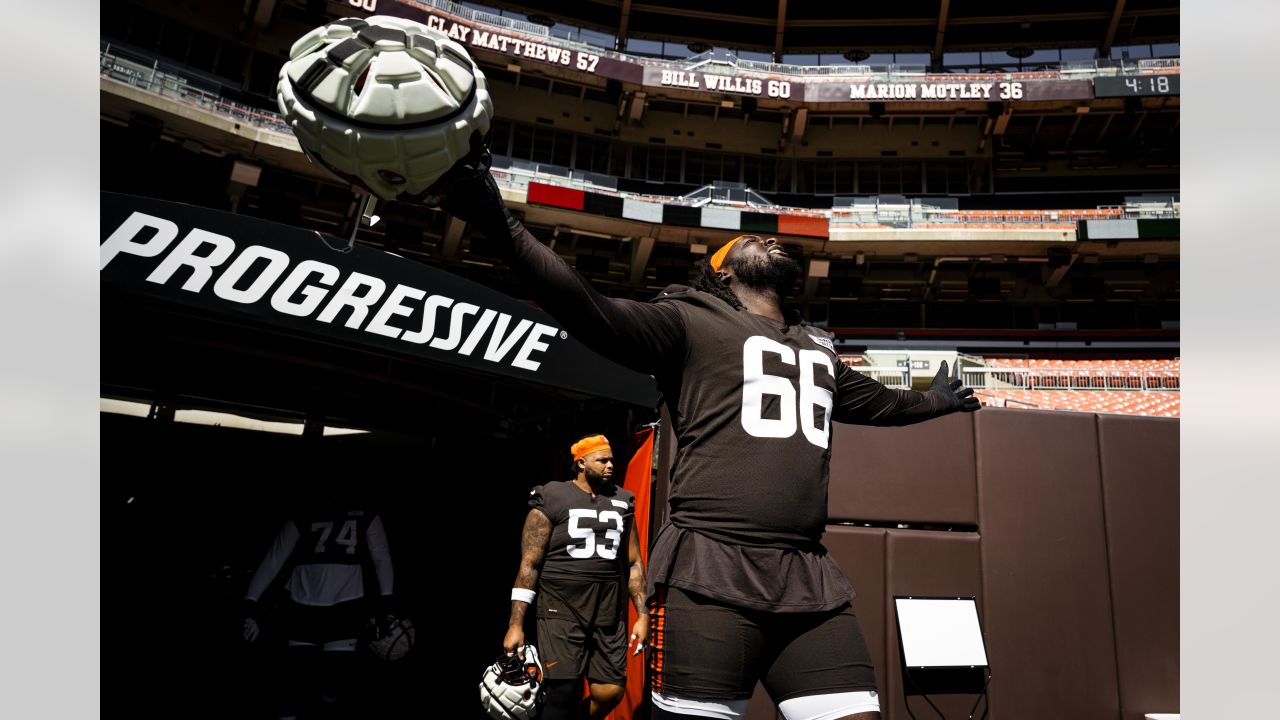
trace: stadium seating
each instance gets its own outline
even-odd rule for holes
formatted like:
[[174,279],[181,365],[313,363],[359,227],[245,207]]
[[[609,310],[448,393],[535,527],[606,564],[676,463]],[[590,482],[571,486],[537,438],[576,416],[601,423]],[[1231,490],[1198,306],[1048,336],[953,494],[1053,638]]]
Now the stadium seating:
[[1180,393],[1170,392],[1072,390],[992,390],[988,389],[975,392],[984,406],[1015,408],[1140,415],[1180,418]]

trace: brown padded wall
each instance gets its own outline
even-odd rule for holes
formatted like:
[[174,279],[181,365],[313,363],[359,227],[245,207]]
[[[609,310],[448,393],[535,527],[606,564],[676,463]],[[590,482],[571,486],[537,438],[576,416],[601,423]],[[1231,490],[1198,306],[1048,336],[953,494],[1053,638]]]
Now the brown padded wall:
[[869,648],[876,670],[877,687],[883,688],[886,676],[885,583],[885,529],[865,528],[828,525],[823,541],[831,555],[851,582],[856,593],[853,606]]
[[882,428],[834,424],[831,455],[828,517],[834,521],[860,521],[976,525],[978,516],[974,462],[973,424],[976,413],[959,413],[903,428]]
[[1179,709],[1179,490],[1178,420],[1111,415],[1099,416],[1098,425],[1116,637],[1122,717],[1126,720],[1141,720],[1146,712],[1178,713]]
[[[889,530],[887,537],[887,583],[885,592],[887,643],[887,681],[882,681],[881,708],[886,720],[909,719],[904,702],[898,635],[893,600],[893,595],[944,596],[974,596],[978,598],[980,619],[983,623],[980,551],[979,535],[975,533]],[[936,695],[929,698],[949,718],[965,718],[977,699],[976,695]],[[935,716],[923,698],[914,695],[910,700],[912,712],[918,717]]]
[[1118,696],[1095,415],[1081,413],[987,408],[976,414],[977,466],[984,598],[981,610],[993,678],[989,694],[993,718],[1080,719],[1118,718]]

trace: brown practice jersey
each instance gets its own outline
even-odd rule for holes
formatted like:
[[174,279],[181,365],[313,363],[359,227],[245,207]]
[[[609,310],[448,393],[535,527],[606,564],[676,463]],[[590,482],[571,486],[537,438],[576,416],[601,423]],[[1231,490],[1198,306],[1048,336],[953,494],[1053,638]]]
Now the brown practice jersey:
[[554,526],[541,571],[542,578],[600,581],[616,581],[621,575],[621,569],[627,562],[626,532],[631,528],[635,506],[635,494],[608,482],[595,497],[572,482],[564,481],[537,486],[530,493],[529,504],[546,515]]
[[850,585],[820,544],[826,520],[831,421],[887,426],[917,423],[955,410],[951,403],[931,393],[891,389],[839,362],[829,333],[805,324],[791,312],[783,323],[740,310],[709,293],[672,285],[649,303],[604,298],[555,254],[525,231],[513,238],[506,261],[534,291],[539,303],[581,341],[617,362],[655,377],[670,411],[676,440],[670,495],[670,524],[655,538],[649,584],[667,582],[745,606],[774,610],[804,611],[835,608],[853,596]]

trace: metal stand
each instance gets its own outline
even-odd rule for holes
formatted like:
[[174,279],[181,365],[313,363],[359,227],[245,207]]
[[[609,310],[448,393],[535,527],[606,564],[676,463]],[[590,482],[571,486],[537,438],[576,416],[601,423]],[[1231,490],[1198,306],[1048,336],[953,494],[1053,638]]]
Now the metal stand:
[[372,194],[362,192],[357,194],[354,212],[350,217],[351,229],[344,247],[335,247],[325,239],[326,235],[318,232],[316,233],[325,243],[331,249],[337,252],[348,253],[352,250],[356,236],[362,224],[372,226],[380,220],[379,216],[373,213],[378,199]]
[[[911,720],[917,720],[910,709],[909,699],[910,695],[918,695],[924,698],[937,715],[945,720],[945,716],[941,711],[930,699],[927,693],[922,690],[913,678],[909,669],[904,666],[903,671],[903,677],[915,692],[906,692],[904,687],[904,705]],[[989,710],[989,701],[987,697],[987,689],[990,683],[991,675],[989,668],[986,668],[985,678],[983,682],[982,688],[977,697],[967,716],[967,720],[973,720],[975,712],[979,704],[986,700],[981,720],[986,720]]]
[[978,695],[967,715],[968,720],[973,720],[977,707],[987,699],[982,715],[984,720],[989,712],[988,690],[992,676],[976,606],[976,597],[940,596],[893,596],[898,630],[899,658],[903,681],[903,701],[911,720],[917,720],[910,707],[910,695],[922,696],[940,719],[947,720],[945,716],[929,695]]

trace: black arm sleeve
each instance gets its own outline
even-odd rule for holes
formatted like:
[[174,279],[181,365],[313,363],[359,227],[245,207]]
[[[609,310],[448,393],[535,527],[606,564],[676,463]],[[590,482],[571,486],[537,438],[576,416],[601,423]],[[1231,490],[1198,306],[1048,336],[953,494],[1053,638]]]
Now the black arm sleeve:
[[881,383],[839,362],[837,366],[837,389],[832,415],[833,420],[844,423],[880,426],[901,426],[917,423],[954,412],[959,406],[933,393],[888,388]]
[[661,365],[684,355],[685,323],[679,310],[673,303],[647,303],[604,297],[551,249],[538,240],[506,209],[496,182],[485,172],[457,184],[442,207],[452,214],[470,223],[498,246],[505,261],[531,292],[535,301],[579,340],[596,352],[634,370],[656,375]]

